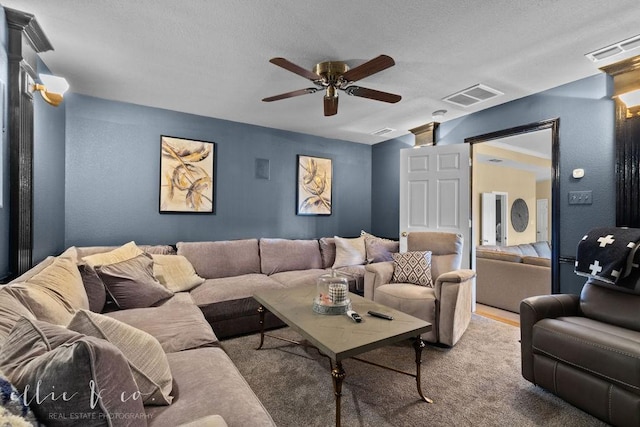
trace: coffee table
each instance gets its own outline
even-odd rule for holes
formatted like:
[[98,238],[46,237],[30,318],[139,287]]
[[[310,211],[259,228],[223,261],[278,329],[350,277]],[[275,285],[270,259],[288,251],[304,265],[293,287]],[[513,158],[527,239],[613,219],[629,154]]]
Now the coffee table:
[[[300,344],[294,341],[264,333],[264,317],[267,310],[275,315],[330,359],[336,407],[335,425],[340,427],[341,397],[342,384],[346,375],[341,362],[349,358],[407,375],[415,378],[419,396],[424,401],[432,404],[432,400],[424,396],[421,386],[421,354],[425,345],[419,335],[433,329],[430,323],[351,293],[349,295],[354,310],[362,316],[362,322],[356,323],[345,315],[324,315],[313,312],[312,305],[316,290],[315,286],[291,289],[265,290],[256,292],[253,296],[260,304],[259,310],[261,330],[258,350],[262,348],[265,336]],[[413,337],[414,343],[416,367],[416,374],[406,372],[354,357],[360,354]],[[366,313],[370,310],[384,313],[395,317],[391,321],[370,316]]]

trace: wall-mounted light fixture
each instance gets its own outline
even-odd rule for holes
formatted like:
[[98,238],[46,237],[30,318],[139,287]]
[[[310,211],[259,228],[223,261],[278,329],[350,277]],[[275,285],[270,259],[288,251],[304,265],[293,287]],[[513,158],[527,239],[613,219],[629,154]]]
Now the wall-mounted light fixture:
[[638,89],[629,92],[618,95],[619,99],[625,104],[627,108],[631,108],[633,107],[640,106],[640,89]]
[[64,93],[68,90],[69,86],[65,78],[44,74],[40,74],[39,77],[42,83],[38,83],[34,84],[34,90],[40,92],[44,100],[51,105],[57,106],[62,102]]

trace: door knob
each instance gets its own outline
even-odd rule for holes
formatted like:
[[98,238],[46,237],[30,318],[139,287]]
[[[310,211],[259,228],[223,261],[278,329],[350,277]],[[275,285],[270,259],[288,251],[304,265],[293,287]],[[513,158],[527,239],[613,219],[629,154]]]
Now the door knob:
[[401,235],[403,237],[407,237],[408,233],[405,231],[406,232],[402,232]]

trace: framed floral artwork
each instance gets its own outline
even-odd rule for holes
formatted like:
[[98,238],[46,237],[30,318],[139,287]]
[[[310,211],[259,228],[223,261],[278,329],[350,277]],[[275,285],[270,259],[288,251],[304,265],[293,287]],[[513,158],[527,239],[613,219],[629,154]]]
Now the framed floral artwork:
[[215,163],[215,143],[167,136],[161,136],[160,185],[160,194],[159,209],[160,213],[214,213]]
[[327,158],[315,157],[303,155],[297,155],[297,176],[296,215],[331,215],[332,211],[332,160]]

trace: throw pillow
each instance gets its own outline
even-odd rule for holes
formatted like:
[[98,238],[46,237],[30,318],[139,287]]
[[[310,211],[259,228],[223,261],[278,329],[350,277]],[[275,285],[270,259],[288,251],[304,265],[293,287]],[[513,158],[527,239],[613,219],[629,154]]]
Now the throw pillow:
[[4,346],[4,342],[17,322],[22,317],[27,317],[35,320],[35,317],[17,298],[10,294],[9,290],[10,286],[0,287],[0,347]]
[[51,264],[35,275],[22,283],[14,283],[8,286],[8,292],[18,299],[38,319],[57,324],[67,324],[77,309],[89,309],[88,298],[78,268],[72,260],[65,258],[56,258]]
[[112,264],[124,261],[140,255],[144,253],[140,248],[138,248],[134,241],[132,241],[120,247],[108,252],[98,253],[83,257],[82,261],[93,268],[102,265]]
[[173,399],[170,395],[172,388],[172,376],[166,355],[157,339],[143,331],[112,318],[86,310],[82,310],[77,312],[67,327],[68,329],[86,335],[106,340],[115,345],[125,356],[133,373],[133,377],[140,391],[144,404],[151,405],[170,405]]
[[394,265],[394,270],[392,278],[392,283],[409,283],[422,286],[433,287],[431,272],[431,252],[412,251],[410,252],[392,254]]
[[94,269],[85,264],[79,264],[78,266],[84,287],[87,294],[90,310],[96,312],[102,312],[106,303],[106,288]]
[[37,418],[50,427],[67,426],[75,420],[76,425],[111,425],[110,420],[120,420],[122,425],[146,425],[146,417],[142,400],[128,364],[121,351],[109,342],[97,338],[84,336],[60,326],[23,318],[14,327],[5,346],[0,349],[0,367],[18,390],[22,392],[26,403],[33,403],[31,407]]
[[175,292],[187,291],[203,283],[205,279],[197,275],[192,265],[187,258],[181,255],[156,255],[152,255],[153,263],[153,273],[156,279],[170,291]]
[[366,236],[365,239],[365,245],[367,260],[368,263],[391,261],[393,260],[392,254],[399,252],[399,242],[373,237]]
[[336,248],[336,254],[334,263],[332,268],[336,268],[353,265],[361,265],[366,263],[366,252],[364,240],[364,237],[352,238],[342,238],[334,235],[334,237]]
[[174,294],[157,281],[153,275],[153,261],[150,255],[142,254],[128,260],[112,264],[97,266],[96,271],[118,308],[124,309],[148,307],[172,296]]
[[0,371],[0,421],[0,425],[5,426],[34,426],[39,425],[33,413],[25,402],[22,395],[13,385],[4,374]]

